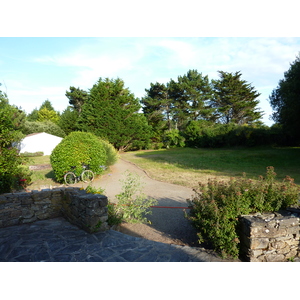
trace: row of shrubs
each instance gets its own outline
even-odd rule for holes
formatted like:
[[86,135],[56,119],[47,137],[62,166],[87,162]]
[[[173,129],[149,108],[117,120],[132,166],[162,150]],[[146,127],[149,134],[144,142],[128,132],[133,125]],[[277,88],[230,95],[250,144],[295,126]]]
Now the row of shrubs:
[[195,194],[188,202],[191,208],[190,213],[187,217],[192,223],[197,230],[200,243],[207,242],[218,252],[224,257],[229,256],[238,257],[240,253],[240,245],[238,229],[239,216],[260,212],[275,212],[298,204],[299,194],[299,188],[291,177],[287,176],[282,182],[275,181],[276,174],[273,167],[267,167],[266,177],[261,176],[256,180],[247,179],[246,176],[238,179],[232,178],[228,181],[219,181],[215,179],[209,179],[207,184],[199,184],[198,188],[194,190]]
[[191,121],[182,132],[177,129],[166,130],[161,137],[161,140],[151,144],[151,148],[156,149],[174,147],[196,147],[198,148],[207,147],[211,148],[224,147],[247,146],[248,147],[268,145],[287,146],[293,146],[294,142],[287,132],[284,132],[280,126],[276,125],[270,127],[262,125],[251,126],[245,125],[238,125],[234,123],[224,124],[217,124],[202,120],[203,121]]

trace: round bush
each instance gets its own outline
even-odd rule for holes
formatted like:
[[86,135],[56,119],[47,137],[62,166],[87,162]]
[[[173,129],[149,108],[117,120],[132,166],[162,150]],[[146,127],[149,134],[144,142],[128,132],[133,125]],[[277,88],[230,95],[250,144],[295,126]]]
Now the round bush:
[[[83,170],[83,165],[88,165],[91,170],[96,174],[100,174],[103,172],[103,168],[101,166],[105,165],[107,158],[106,152],[104,147],[99,138],[91,133],[81,132],[72,132],[59,143],[54,149],[50,157],[50,161],[57,181],[59,182],[63,182],[63,178],[65,173],[72,170],[78,177]],[[76,167],[75,171],[71,169],[74,165]]]

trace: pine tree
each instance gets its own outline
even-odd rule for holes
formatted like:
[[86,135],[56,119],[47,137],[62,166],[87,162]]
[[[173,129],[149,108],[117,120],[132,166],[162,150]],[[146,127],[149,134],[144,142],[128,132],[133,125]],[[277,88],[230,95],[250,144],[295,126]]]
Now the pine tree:
[[76,88],[72,86],[70,86],[70,91],[66,91],[66,96],[69,100],[69,104],[75,109],[77,110],[79,114],[81,113],[83,104],[84,104],[88,97],[88,93],[86,91],[79,89],[81,88]]
[[146,118],[138,111],[141,107],[138,100],[128,89],[124,87],[124,82],[119,78],[114,80],[108,78],[104,79],[100,78],[90,91],[87,99],[82,107],[82,110],[78,120],[78,126],[81,130],[93,133],[98,136],[109,141],[114,147],[120,151],[124,151],[138,142],[145,145],[148,142],[151,128],[147,123]]
[[214,91],[214,97],[212,101],[212,106],[216,108],[216,118],[222,123],[227,124],[231,122],[242,125],[243,124],[252,124],[262,117],[262,112],[257,110],[257,106],[259,101],[255,99],[261,95],[249,84],[244,80],[241,79],[241,72],[230,73],[219,70],[220,80],[212,80]]

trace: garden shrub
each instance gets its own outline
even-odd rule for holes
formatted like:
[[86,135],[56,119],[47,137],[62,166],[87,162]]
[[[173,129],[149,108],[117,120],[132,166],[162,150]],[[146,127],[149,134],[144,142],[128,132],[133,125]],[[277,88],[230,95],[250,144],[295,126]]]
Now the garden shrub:
[[96,174],[100,174],[104,171],[102,166],[104,166],[107,160],[106,152],[102,142],[95,135],[91,133],[81,132],[72,132],[59,143],[54,149],[50,157],[50,161],[57,181],[59,182],[63,182],[63,178],[65,173],[72,170],[72,166],[76,166],[75,172],[78,177],[83,170],[83,165],[88,165],[91,170]]
[[185,138],[181,135],[179,130],[177,129],[169,129],[171,130],[166,130],[163,135],[163,141],[164,145],[166,148],[173,147],[184,147],[185,145]]
[[114,147],[114,146],[107,141],[105,140],[101,140],[100,138],[100,142],[101,142],[103,147],[105,150],[107,158],[105,164],[105,166],[110,166],[117,162],[118,158],[118,152]]
[[299,192],[299,188],[291,177],[287,176],[282,182],[275,182],[276,174],[273,167],[267,167],[266,177],[259,176],[258,180],[247,179],[246,176],[238,179],[232,178],[227,182],[214,179],[209,179],[206,185],[200,183],[198,189],[194,189],[195,195],[187,201],[191,207],[191,210],[188,218],[197,230],[200,243],[205,242],[211,243],[214,249],[224,257],[228,256],[238,257],[239,251],[238,217],[242,215],[260,212],[274,212],[298,204]]
[[6,95],[0,89],[0,193],[6,193],[24,188],[31,182],[29,168],[23,165],[24,159],[19,155],[19,151],[16,146],[17,146],[24,136],[21,132],[25,118],[25,113],[19,110],[16,106],[10,105]]

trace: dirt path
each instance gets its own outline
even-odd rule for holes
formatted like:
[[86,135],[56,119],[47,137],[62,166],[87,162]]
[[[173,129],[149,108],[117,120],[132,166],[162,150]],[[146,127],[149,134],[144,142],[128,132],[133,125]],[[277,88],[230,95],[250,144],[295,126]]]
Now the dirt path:
[[[143,184],[143,193],[152,198],[155,198],[158,202],[158,206],[181,207],[187,207],[186,199],[191,197],[193,193],[191,189],[176,185],[157,181],[152,179],[142,170],[135,165],[120,158],[117,163],[111,167],[111,172],[94,181],[92,186],[105,188],[105,193],[111,202],[116,202],[115,195],[120,193],[122,185],[120,180],[125,178],[124,174],[127,169],[130,172],[138,174]],[[124,233],[135,236],[145,238],[150,240],[181,245],[198,246],[196,231],[185,218],[183,209],[167,208],[152,208],[152,215],[146,216],[153,224],[122,224],[119,230]]]

